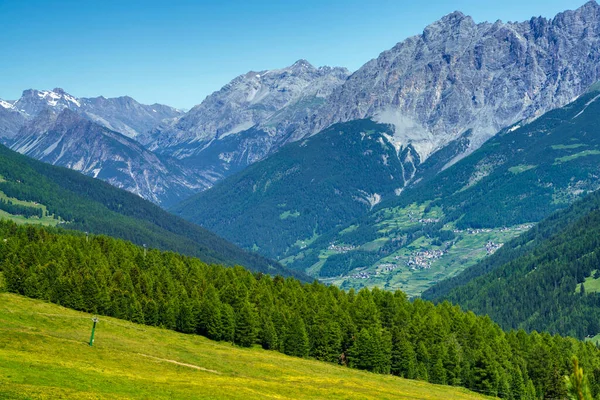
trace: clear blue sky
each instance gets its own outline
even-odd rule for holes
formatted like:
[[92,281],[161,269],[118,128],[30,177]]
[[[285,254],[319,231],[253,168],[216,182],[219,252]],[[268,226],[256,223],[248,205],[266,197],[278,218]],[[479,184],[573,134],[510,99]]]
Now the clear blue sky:
[[26,88],[51,89],[59,86],[77,97],[129,95],[144,103],[158,102],[188,109],[235,77],[248,71],[281,68],[303,57],[314,65],[345,66],[352,71],[405,38],[421,32],[426,25],[455,10],[471,15],[477,21],[523,21],[535,16],[551,17],[562,10],[580,7],[585,0],[460,0],[448,1],[438,0],[416,1],[388,0],[218,1],[140,0],[0,0],[0,99],[17,99]]

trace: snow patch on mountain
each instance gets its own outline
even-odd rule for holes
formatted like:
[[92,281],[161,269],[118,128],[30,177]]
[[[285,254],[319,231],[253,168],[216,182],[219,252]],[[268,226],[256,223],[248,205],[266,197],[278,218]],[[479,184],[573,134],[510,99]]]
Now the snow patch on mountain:
[[0,99],[0,107],[2,107],[6,109],[10,109],[11,110],[15,108],[13,104],[6,101]]

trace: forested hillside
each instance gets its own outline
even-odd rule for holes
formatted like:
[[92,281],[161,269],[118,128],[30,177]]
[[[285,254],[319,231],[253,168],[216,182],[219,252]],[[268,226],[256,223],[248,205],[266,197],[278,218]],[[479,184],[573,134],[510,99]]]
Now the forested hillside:
[[[267,273],[290,275],[288,271],[275,262],[245,251],[210,232],[200,227],[172,215],[140,197],[97,180],[68,169],[53,166],[28,158],[0,145],[0,191],[10,198],[43,205],[48,215],[60,220],[63,228],[108,235],[128,240],[140,245],[145,244],[150,247],[174,251],[199,257],[207,262],[217,262],[229,265],[239,264],[251,269]],[[15,211],[15,206],[7,203],[0,204],[0,209],[10,212],[14,211],[22,215],[24,210]]]
[[583,338],[589,335],[594,336],[600,333],[600,192],[595,192],[576,203],[568,209],[552,215],[530,231],[508,243],[490,258],[468,269],[453,279],[441,282],[423,294],[426,299],[447,299],[479,314],[487,314],[505,328],[520,328],[557,333]]
[[[438,157],[434,155],[422,165],[423,172],[398,197],[383,202],[366,215],[320,236],[305,248],[299,248],[281,261],[289,267],[304,271],[344,287],[380,286],[390,289],[400,288],[412,295],[418,295],[434,284],[458,273],[497,250],[499,246],[522,233],[530,226],[600,187],[600,91],[595,87],[568,106],[549,112],[530,123],[521,123],[501,131],[475,152],[436,175],[424,172],[437,169]],[[460,141],[452,145],[461,147]]]
[[173,212],[212,231],[245,248],[258,250],[261,254],[271,257],[282,257],[303,247],[322,234],[368,212],[383,199],[395,196],[396,190],[403,187],[413,175],[419,163],[419,157],[412,147],[396,149],[392,139],[394,132],[393,127],[366,120],[359,120],[333,126],[314,136],[283,147],[276,154],[217,184],[209,190],[200,193],[172,208]]
[[487,317],[479,317],[446,303],[437,305],[421,300],[410,302],[403,293],[377,290],[345,291],[318,283],[304,284],[295,279],[253,274],[245,269],[208,265],[197,259],[155,250],[148,251],[127,242],[102,236],[91,236],[32,226],[20,226],[3,221],[0,225],[0,267],[9,291],[52,302],[76,309],[201,335],[247,347],[256,344],[294,356],[307,357],[380,373],[419,379],[435,383],[463,386],[481,393],[512,399],[561,398],[567,394],[563,376],[571,373],[571,356],[577,355],[587,373],[594,396],[600,394],[600,351],[592,344],[546,334],[527,334],[523,331],[504,332]]

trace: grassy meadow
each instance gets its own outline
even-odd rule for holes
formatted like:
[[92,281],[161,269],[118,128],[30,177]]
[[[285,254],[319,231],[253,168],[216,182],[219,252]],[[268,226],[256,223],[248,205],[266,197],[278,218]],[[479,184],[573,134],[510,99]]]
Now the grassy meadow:
[[5,399],[217,399],[308,399],[329,398],[352,399],[476,399],[482,397],[463,389],[441,386],[354,370],[321,362],[291,357],[257,348],[244,349],[212,341],[197,335],[186,335],[162,329],[139,325],[112,318],[101,317],[97,328],[94,348],[88,345],[92,322],[89,315],[44,302],[0,292],[0,398]]

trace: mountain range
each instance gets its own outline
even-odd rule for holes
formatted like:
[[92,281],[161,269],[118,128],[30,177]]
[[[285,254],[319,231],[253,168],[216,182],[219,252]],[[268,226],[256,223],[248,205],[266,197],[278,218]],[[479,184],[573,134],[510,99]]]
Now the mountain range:
[[[58,88],[51,91],[26,90],[18,101],[0,101],[0,134],[4,143],[15,150],[46,162],[71,168],[139,195],[219,233],[239,245],[279,259],[294,268],[347,286],[373,284],[373,273],[380,268],[397,268],[390,259],[431,266],[420,254],[424,251],[449,251],[448,244],[456,245],[454,230],[507,228],[500,235],[488,236],[489,252],[530,225],[596,187],[594,167],[564,173],[565,165],[579,167],[596,156],[593,139],[565,131],[581,144],[540,140],[536,126],[542,121],[551,126],[547,113],[568,104],[583,113],[582,97],[595,104],[585,91],[599,79],[600,37],[600,6],[592,0],[576,10],[563,12],[550,19],[537,17],[524,22],[479,23],[457,11],[426,27],[422,34],[404,40],[352,73],[342,67],[314,67],[304,59],[282,69],[249,72],[236,78],[186,113],[167,106],[140,104],[130,98],[77,98]],[[485,182],[510,182],[529,186],[537,178],[553,189],[530,191],[530,187],[510,186],[508,193],[519,192],[521,203],[502,203],[493,196],[481,204]],[[418,277],[423,284],[408,288],[399,281],[385,283],[416,295],[437,281],[468,266],[455,257],[448,267]],[[473,263],[488,253],[480,236],[467,247],[474,251]],[[435,235],[414,225],[414,220],[435,221]],[[520,159],[526,147],[542,159]],[[395,220],[386,231],[374,227],[388,219]],[[561,151],[570,160],[558,162],[551,154]],[[522,149],[504,141],[516,134]],[[495,178],[505,168],[511,169],[509,179]],[[428,242],[409,247],[417,237],[426,237]],[[393,240],[379,236],[399,231]],[[411,249],[407,254],[397,254],[398,248]],[[436,196],[447,195],[442,205]],[[443,220],[455,225],[437,226]],[[409,274],[401,282],[414,281]]]
[[[404,40],[352,73],[340,67],[314,67],[303,59],[286,68],[249,72],[236,78],[186,113],[163,105],[142,105],[128,97],[78,99],[59,89],[48,91],[26,90],[18,101],[0,101],[0,133],[8,146],[18,137],[20,128],[45,108],[74,110],[87,119],[139,142],[167,164],[158,167],[174,177],[176,189],[157,183],[157,196],[150,193],[155,190],[144,180],[164,181],[164,177],[140,160],[132,160],[131,164],[138,164],[132,174],[124,167],[117,167],[119,172],[103,179],[167,207],[211,186],[217,181],[273,154],[286,144],[315,135],[335,123],[370,118],[394,127],[392,141],[399,156],[410,144],[418,155],[418,163],[423,164],[427,158],[469,133],[469,138],[446,164],[451,164],[474,150],[501,129],[522,120],[531,120],[552,109],[568,104],[599,79],[600,36],[599,7],[594,0],[575,10],[563,12],[551,19],[537,17],[524,22],[475,23],[471,17],[455,12],[426,27],[422,34]],[[32,156],[38,157],[53,145],[46,140],[44,145],[32,152]],[[70,167],[79,167],[78,160],[47,161]],[[148,157],[134,150],[130,157]],[[45,127],[40,126],[36,135],[45,135]],[[88,168],[84,172],[93,176],[95,168]],[[172,193],[172,198],[165,199],[161,193]]]
[[600,58],[600,8],[594,0],[574,11],[566,11],[551,19],[541,17],[518,23],[475,23],[471,17],[455,12],[426,27],[422,34],[406,39],[351,74],[340,68],[314,68],[303,59],[283,70],[253,72],[240,76],[169,125],[157,129],[151,148],[193,162],[202,154],[221,161],[233,168],[260,160],[284,144],[314,135],[335,123],[368,118],[395,126],[393,140],[398,150],[412,144],[422,161],[468,131],[472,131],[469,145],[463,153],[472,151],[501,129],[522,120],[533,119],[552,109],[569,103],[600,78],[597,65]]
[[0,116],[4,115],[0,140],[15,151],[54,165],[63,166],[106,181],[117,187],[125,189],[161,205],[167,206],[210,186],[215,178],[207,174],[203,174],[192,168],[187,168],[171,157],[157,155],[146,148],[137,140],[160,122],[180,116],[182,112],[173,108],[157,104],[149,106],[141,104],[129,97],[107,99],[103,97],[93,98],[75,98],[60,88],[49,91],[26,90],[18,101],[0,102]]

